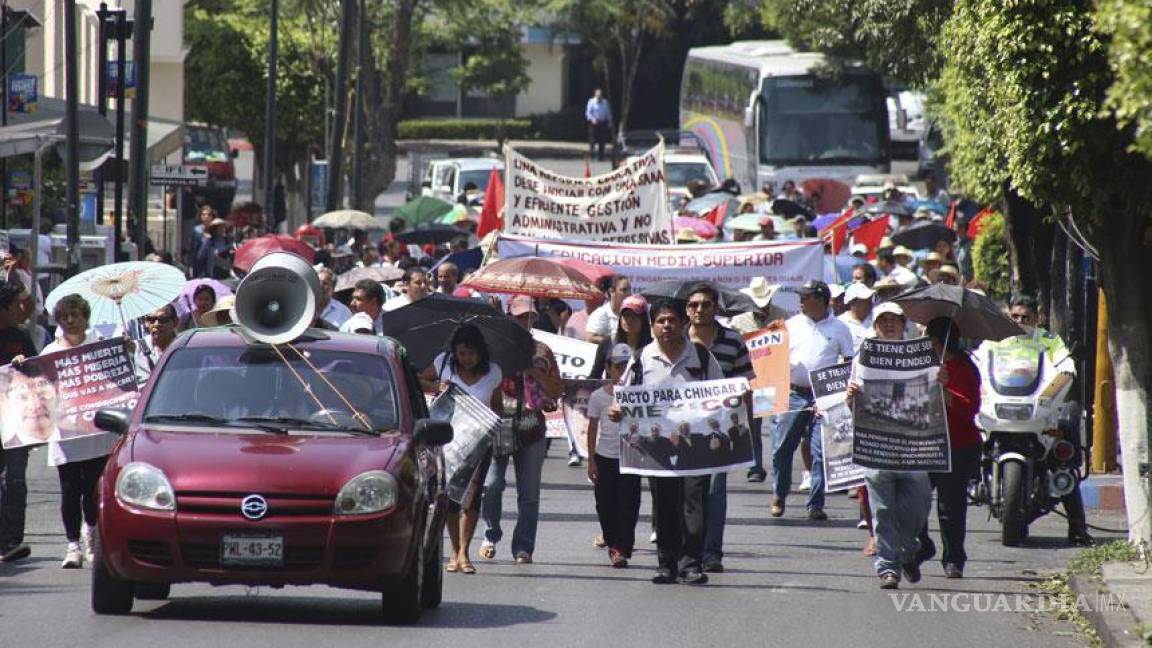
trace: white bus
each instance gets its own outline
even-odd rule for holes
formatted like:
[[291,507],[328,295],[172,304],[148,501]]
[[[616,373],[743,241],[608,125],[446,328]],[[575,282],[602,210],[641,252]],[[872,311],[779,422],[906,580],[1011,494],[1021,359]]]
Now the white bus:
[[840,209],[856,176],[865,173],[887,173],[890,167],[890,137],[884,80],[879,75],[852,65],[830,74],[822,54],[794,52],[784,41],[745,41],[728,45],[693,48],[688,54],[681,85],[680,114],[681,129],[693,131],[705,144],[721,178],[735,178],[748,193],[771,181],[778,191],[784,181],[822,181],[825,190],[820,211]]

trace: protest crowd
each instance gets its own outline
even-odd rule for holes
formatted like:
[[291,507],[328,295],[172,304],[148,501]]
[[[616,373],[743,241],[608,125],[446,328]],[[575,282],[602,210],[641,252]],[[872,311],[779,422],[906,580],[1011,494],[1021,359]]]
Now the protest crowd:
[[[916,292],[943,285],[981,294],[973,275],[971,245],[988,211],[930,185],[930,200],[915,202],[891,182],[880,197],[850,196],[839,212],[817,218],[814,197],[793,182],[743,195],[731,180],[717,187],[691,185],[692,198],[709,197],[707,212],[691,209],[692,202],[656,203],[668,216],[637,228],[633,213],[576,239],[573,217],[517,212],[511,183],[494,173],[484,194],[473,189],[427,224],[399,215],[384,225],[304,226],[292,235],[261,235],[263,222],[249,205],[242,223],[205,207],[184,258],[153,254],[148,263],[177,268],[184,280],[175,298],[127,321],[96,320],[99,294],[51,295],[25,272],[27,251],[6,250],[6,280],[0,284],[0,364],[7,365],[4,385],[26,375],[36,357],[126,337],[134,384],[142,386],[170,344],[185,330],[229,325],[233,290],[259,249],[284,249],[313,263],[322,286],[314,327],[366,335],[394,335],[408,346],[434,345],[431,362],[415,368],[427,397],[468,398],[514,424],[511,444],[496,434],[461,452],[468,460],[452,468],[460,484],[449,509],[447,573],[476,574],[486,559],[532,564],[540,516],[541,476],[550,445],[564,445],[568,467],[586,472],[599,525],[587,535],[613,568],[629,568],[644,540],[655,545],[652,583],[702,585],[723,572],[728,478],[764,483],[768,515],[798,517],[817,530],[827,519],[825,500],[839,492],[859,500],[862,552],[871,558],[882,589],[921,579],[921,565],[938,556],[946,578],[964,576],[967,487],[980,471],[982,438],[976,424],[983,368],[975,349],[986,342],[945,314],[922,317]],[[92,561],[91,531],[97,520],[93,489],[116,438],[106,432],[63,438],[45,409],[5,423],[0,508],[0,562],[17,562],[31,553],[24,536],[28,462],[45,460],[59,472],[62,568],[79,568]],[[493,317],[458,324],[446,339],[400,339],[412,313],[440,300],[445,318],[458,308],[485,308]],[[533,334],[534,347],[515,349],[494,345],[486,322],[498,316]],[[508,470],[514,471],[517,514],[506,542],[502,506]],[[1036,328],[1034,302],[1024,295],[1011,304],[1024,334]],[[1069,540],[1089,544],[1081,507],[1069,525]],[[639,199],[613,203],[647,209],[646,187],[620,182]],[[927,531],[934,491],[940,531],[934,540]],[[800,449],[803,480],[793,489],[793,461]],[[644,499],[651,498],[652,524],[640,524]],[[888,363],[901,353],[931,362]],[[646,174],[641,161],[617,173]],[[48,416],[47,430],[23,429]]]

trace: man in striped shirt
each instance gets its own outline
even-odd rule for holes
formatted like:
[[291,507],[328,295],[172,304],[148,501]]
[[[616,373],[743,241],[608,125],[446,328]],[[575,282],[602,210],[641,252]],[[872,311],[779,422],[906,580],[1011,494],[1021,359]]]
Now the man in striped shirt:
[[[725,378],[752,378],[754,374],[748,350],[740,333],[732,329],[722,326],[716,319],[719,309],[719,293],[712,284],[703,282],[693,286],[688,296],[687,309],[690,324],[689,335],[691,341],[700,343],[709,349],[718,362]],[[702,556],[702,567],[705,572],[723,572],[722,547],[727,505],[727,473],[717,473],[712,476],[706,507],[705,541]],[[750,397],[747,401],[748,411],[748,420],[752,421]]]

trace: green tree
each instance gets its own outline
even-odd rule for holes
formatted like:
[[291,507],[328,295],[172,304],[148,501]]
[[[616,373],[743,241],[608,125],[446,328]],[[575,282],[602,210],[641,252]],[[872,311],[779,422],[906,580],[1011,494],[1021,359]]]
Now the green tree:
[[1138,0],[1101,0],[1097,5],[1098,29],[1112,40],[1107,54],[1116,78],[1109,88],[1107,106],[1114,111],[1121,126],[1134,128],[1134,146],[1147,156],[1152,156],[1152,74],[1147,63],[1148,54],[1152,51],[1152,4]]
[[1010,268],[1005,262],[1009,255],[1007,234],[1003,217],[996,213],[987,217],[987,221],[973,245],[972,252],[973,267],[976,281],[984,287],[988,295],[998,300],[1006,300],[1010,295],[1011,289]]

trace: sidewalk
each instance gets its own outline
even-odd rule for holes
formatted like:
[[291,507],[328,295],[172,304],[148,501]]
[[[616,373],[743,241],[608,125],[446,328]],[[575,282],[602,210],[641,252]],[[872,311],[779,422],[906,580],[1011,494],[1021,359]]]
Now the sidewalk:
[[1146,646],[1152,643],[1143,638],[1142,634],[1152,631],[1152,566],[1138,562],[1117,562],[1102,565],[1100,576],[1084,574],[1072,574],[1069,585],[1075,595],[1086,604],[1079,606],[1083,615],[1091,621],[1104,644],[1108,648]]
[[[397,146],[400,153],[405,154],[416,152],[431,153],[442,153],[450,157],[472,157],[498,153],[496,139],[475,140],[422,139],[420,140],[398,140]],[[539,158],[582,159],[588,152],[588,142],[551,141],[547,140],[507,140],[507,144],[528,157]]]

